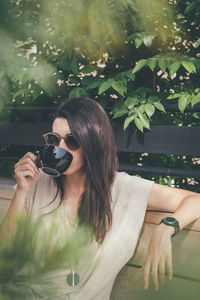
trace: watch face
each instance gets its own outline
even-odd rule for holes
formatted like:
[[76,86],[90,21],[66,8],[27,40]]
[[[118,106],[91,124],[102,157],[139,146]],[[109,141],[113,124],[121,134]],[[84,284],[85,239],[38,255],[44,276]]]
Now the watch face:
[[175,218],[171,217],[166,217],[165,220],[168,224],[173,225],[177,223],[177,220]]
[[180,229],[178,220],[174,219],[176,218],[170,217],[166,217],[162,219],[160,223],[164,223],[164,224],[169,226],[173,226],[175,230],[174,235],[173,233],[172,238]]

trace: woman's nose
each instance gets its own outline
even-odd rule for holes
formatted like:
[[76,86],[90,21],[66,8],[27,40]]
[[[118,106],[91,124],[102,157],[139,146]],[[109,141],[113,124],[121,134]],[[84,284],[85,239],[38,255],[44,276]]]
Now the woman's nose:
[[58,146],[62,148],[65,148],[66,150],[66,145],[63,138],[61,138]]

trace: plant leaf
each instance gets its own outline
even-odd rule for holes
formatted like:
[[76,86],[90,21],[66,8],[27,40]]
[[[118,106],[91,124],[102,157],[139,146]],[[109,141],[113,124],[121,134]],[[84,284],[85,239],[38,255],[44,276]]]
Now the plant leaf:
[[143,42],[143,38],[138,36],[137,35],[134,39],[134,43],[137,50],[140,46],[141,46]]
[[163,105],[159,102],[154,102],[153,105],[159,110],[163,112],[166,112]]
[[163,72],[165,72],[167,67],[167,63],[165,59],[159,59],[158,61],[158,65]]
[[132,114],[125,119],[124,126],[124,131],[129,125],[129,124],[138,116],[134,113]]
[[180,94],[176,93],[175,94],[171,94],[171,95],[166,98],[168,99],[173,99],[181,97],[180,96]]
[[150,125],[149,120],[146,116],[146,115],[141,113],[140,111],[138,114],[138,116],[139,118],[142,123],[143,127],[148,128],[146,129],[150,129]]
[[145,111],[149,118],[150,117],[155,113],[155,108],[152,104],[148,103],[146,104],[145,105]]
[[127,92],[127,88],[126,85],[124,85],[121,81],[117,81],[112,83],[112,88],[116,90],[123,98],[126,92]]
[[125,104],[127,108],[128,106],[128,109],[132,109],[135,105],[139,104],[139,99],[136,97],[128,97],[125,102],[124,104]]
[[[145,111],[145,106],[146,105],[142,104],[139,106],[139,111],[143,114]],[[146,102],[145,101],[145,103],[146,103]]]
[[190,73],[196,73],[196,68],[194,64],[192,63],[194,62],[188,61],[181,61],[181,63],[186,70]]
[[154,38],[155,37],[151,35],[147,35],[149,36],[145,36],[143,39],[143,42],[146,47],[150,47],[152,44],[152,42]]
[[143,129],[144,127],[140,119],[136,118],[134,121],[137,128],[142,132],[143,132]]
[[155,96],[151,96],[148,98],[148,102],[152,102],[150,103],[154,102],[158,102],[159,101],[159,97]]
[[178,101],[178,106],[181,112],[183,113],[186,107],[187,107],[188,101],[187,97],[184,95],[180,97]]
[[147,60],[146,59],[142,59],[139,61],[138,62],[134,68],[132,72],[132,74],[134,74],[144,67],[147,63]]
[[153,58],[148,60],[148,65],[151,70],[154,71],[155,68],[157,63],[157,59]]
[[112,86],[112,82],[108,81],[103,82],[100,86],[98,91],[98,95],[102,94],[103,93],[107,90]]
[[132,74],[132,70],[127,70],[129,71],[124,72],[125,76],[130,79],[134,81],[135,79],[135,75]]
[[123,107],[120,109],[116,110],[114,114],[113,115],[113,119],[118,118],[128,113],[128,109],[127,109]]
[[191,101],[192,107],[196,104],[200,102],[200,93],[198,94],[191,98],[193,99]]
[[178,62],[176,62],[168,66],[170,77],[171,77],[177,72],[180,67],[180,63]]

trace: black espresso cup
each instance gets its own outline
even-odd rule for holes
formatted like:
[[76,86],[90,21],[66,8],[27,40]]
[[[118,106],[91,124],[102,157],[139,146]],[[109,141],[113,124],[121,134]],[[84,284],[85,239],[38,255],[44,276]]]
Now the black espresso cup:
[[71,153],[60,147],[47,144],[40,146],[38,150],[34,153],[38,158],[36,162],[35,161],[36,166],[42,170],[45,173],[51,176],[56,177],[60,176],[63,172],[67,170],[67,169],[70,165],[73,158]]

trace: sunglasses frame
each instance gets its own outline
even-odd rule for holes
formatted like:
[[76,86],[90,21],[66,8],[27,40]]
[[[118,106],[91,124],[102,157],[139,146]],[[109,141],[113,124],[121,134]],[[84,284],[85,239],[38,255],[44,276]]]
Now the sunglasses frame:
[[[48,132],[42,135],[46,144],[49,144],[46,141],[46,139],[50,134],[53,135],[59,139],[59,141],[58,145],[56,145],[57,147],[62,139],[63,139],[65,144],[70,150],[74,151],[79,149],[80,147],[76,140],[72,134],[68,134],[64,137],[62,137],[59,135],[53,132]],[[72,137],[77,145],[77,147],[72,147],[67,143],[66,143],[65,139],[68,137]]]

